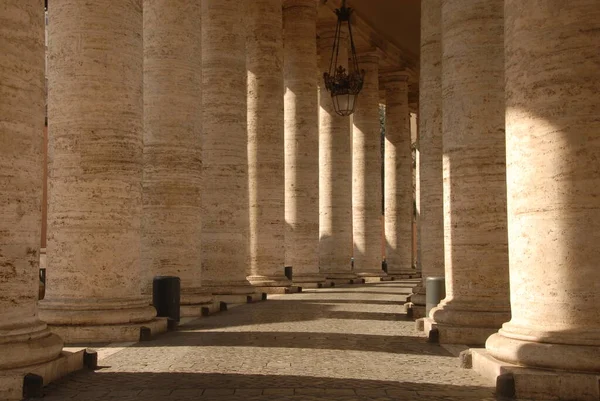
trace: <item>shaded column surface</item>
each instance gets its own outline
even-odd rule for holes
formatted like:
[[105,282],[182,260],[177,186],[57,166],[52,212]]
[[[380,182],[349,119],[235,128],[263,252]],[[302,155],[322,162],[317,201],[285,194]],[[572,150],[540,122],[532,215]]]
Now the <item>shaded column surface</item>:
[[376,279],[385,275],[381,267],[382,239],[382,211],[381,164],[381,142],[379,112],[379,56],[374,53],[361,55],[358,60],[360,68],[365,70],[365,79],[363,88],[358,98],[355,112],[353,116],[352,175],[353,175],[352,196],[354,259],[354,268],[357,274],[362,277]]
[[48,100],[49,132],[49,190],[47,255],[48,261],[46,295],[40,306],[40,317],[68,342],[114,341],[140,338],[135,325],[153,320],[156,311],[149,304],[149,298],[141,296],[140,235],[142,172],[142,114],[143,110],[142,87],[142,1],[103,0],[92,4],[75,0],[65,0],[53,3],[49,10],[48,84],[50,88]]
[[202,149],[204,182],[202,198],[203,205],[202,256],[202,284],[215,293],[246,293],[254,291],[246,279],[249,258],[249,240],[247,126],[246,56],[245,52],[246,34],[244,20],[247,3],[233,0],[207,0],[202,2],[203,121],[204,131]]
[[283,67],[282,0],[258,0],[249,2],[247,20],[247,41],[248,99],[248,151],[250,211],[250,261],[248,279],[252,284],[262,286],[287,286],[292,283],[284,276],[285,252],[284,233],[285,229],[284,200],[284,142]]
[[[527,367],[557,369],[575,372],[595,372],[591,384],[598,397],[597,376],[600,371],[600,249],[600,163],[600,97],[600,55],[598,37],[600,10],[596,1],[586,0],[564,3],[555,9],[548,7],[541,8],[532,3],[508,0],[505,9],[507,167],[510,277],[512,319],[487,341],[486,348],[498,359]],[[583,388],[579,385],[567,390],[574,399],[598,399],[574,391]]]
[[319,208],[318,123],[317,64],[316,34],[317,0],[283,0],[284,42],[284,61],[285,171],[285,264],[293,267],[293,283],[318,283],[324,281],[324,276],[319,273]]
[[437,277],[444,276],[444,239],[443,216],[443,178],[442,155],[442,102],[441,79],[442,70],[441,19],[441,0],[429,0],[421,2],[421,43],[419,97],[419,168],[420,212],[419,221],[421,266],[423,280],[422,284],[414,289],[411,298],[413,305],[412,312],[414,318],[422,318],[425,314],[425,281],[427,277]]
[[403,72],[396,72],[385,76],[386,106],[386,121],[384,159],[384,215],[387,271],[388,275],[412,274],[413,218],[412,156],[409,105],[408,100],[408,75]]
[[199,2],[188,0],[144,0],[144,169],[143,192],[142,245],[143,290],[151,294],[153,276],[178,276],[181,280],[181,315],[200,315],[202,309],[197,306],[211,301],[211,296],[201,290],[201,184],[202,170],[201,147],[202,121],[202,69],[201,46],[201,8]]
[[[330,93],[326,89],[322,80],[322,73],[329,70],[335,33],[335,26],[327,26],[320,29],[318,42],[319,54],[320,88],[319,133],[319,264],[321,272],[329,279],[348,280],[356,277],[351,267],[352,247],[352,168],[350,118],[339,116],[335,111]],[[338,58],[339,64],[347,69],[348,51],[348,35],[347,30],[342,30]]]
[[[42,0],[9,0],[0,5],[0,96],[0,188],[0,374],[10,369],[25,367],[51,361],[58,356],[62,348],[62,339],[50,332],[45,324],[38,319],[39,254],[40,244],[42,188],[42,150],[44,122],[44,9]],[[4,396],[9,389],[0,388],[0,396]]]
[[504,105],[503,0],[479,0],[466,6],[462,0],[444,0],[442,5],[443,65],[442,83],[443,99],[443,142],[444,212],[446,298],[430,314],[437,324],[440,334],[440,343],[481,344],[505,322],[510,319],[506,207],[506,167]]

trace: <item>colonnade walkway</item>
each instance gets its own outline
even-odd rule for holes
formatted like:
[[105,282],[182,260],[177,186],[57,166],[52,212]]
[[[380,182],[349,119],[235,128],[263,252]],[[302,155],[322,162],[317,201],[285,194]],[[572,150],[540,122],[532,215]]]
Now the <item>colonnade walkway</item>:
[[301,293],[270,297],[269,301],[238,306],[220,314],[192,321],[151,341],[121,347],[108,347],[100,350],[99,370],[77,372],[47,387],[44,401],[65,400],[196,400],[235,401],[258,400],[297,401],[411,400],[463,400],[472,401],[495,400],[492,389],[473,371],[460,368],[458,359],[442,346],[427,343],[425,336],[414,329],[414,322],[406,318],[403,305],[416,281],[407,280],[305,291]]

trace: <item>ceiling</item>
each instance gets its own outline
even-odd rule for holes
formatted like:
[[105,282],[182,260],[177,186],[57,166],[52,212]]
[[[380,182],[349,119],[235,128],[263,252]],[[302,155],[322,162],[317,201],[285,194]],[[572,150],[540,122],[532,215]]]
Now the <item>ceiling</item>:
[[420,36],[420,4],[421,0],[348,0],[348,5],[355,9],[357,16],[361,18],[384,38],[408,53],[411,58],[418,60]]

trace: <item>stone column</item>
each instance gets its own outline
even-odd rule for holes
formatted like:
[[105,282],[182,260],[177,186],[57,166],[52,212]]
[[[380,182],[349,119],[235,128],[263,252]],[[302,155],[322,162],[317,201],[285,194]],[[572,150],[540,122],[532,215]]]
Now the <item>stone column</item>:
[[[318,43],[320,80],[319,101],[320,105],[319,114],[319,227],[320,234],[319,243],[319,263],[321,271],[329,279],[347,283],[356,278],[351,265],[352,250],[350,246],[352,239],[352,164],[350,126],[350,118],[339,116],[334,110],[331,93],[327,91],[322,80],[322,74],[329,70],[332,50],[335,34],[335,26],[328,25],[320,29]],[[343,67],[347,69],[348,49],[348,37],[347,30],[342,30],[338,60]]]
[[316,25],[318,0],[283,0],[284,56],[285,174],[285,264],[293,267],[293,282],[304,286],[319,285],[325,280],[323,275],[319,273],[319,200],[318,117]]
[[[42,147],[44,124],[44,65],[44,5],[42,0],[7,0],[0,7],[0,94],[0,113],[2,120],[0,127],[0,329],[0,372],[40,364],[56,359],[62,350],[62,339],[50,332],[45,324],[38,319],[39,253],[40,245],[42,186]],[[10,396],[10,389],[4,388],[6,382],[1,380],[0,397]]]
[[[508,207],[512,320],[487,340],[486,347],[496,359],[528,367],[566,371],[559,380],[540,371],[539,380],[517,383],[517,395],[538,390],[539,396],[558,395],[567,399],[598,400],[598,375],[600,371],[600,246],[600,172],[599,168],[600,152],[600,50],[598,44],[600,9],[596,0],[584,0],[541,7],[535,3],[507,0],[505,5],[506,105]],[[579,375],[574,372],[592,372]]]
[[93,3],[76,0],[64,0],[52,4],[49,10],[49,37],[48,80],[50,88],[48,102],[49,130],[49,194],[47,254],[48,262],[46,297],[40,304],[40,317],[69,343],[82,342],[130,341],[139,339],[141,325],[163,330],[166,321],[152,322],[155,312],[148,297],[141,297],[140,236],[142,174],[143,110],[142,88],[143,84],[142,1],[101,0]]
[[204,215],[202,239],[203,245],[202,270],[202,285],[210,288],[213,293],[221,295],[248,294],[254,291],[246,279],[249,260],[249,215],[247,133],[247,109],[246,32],[244,17],[248,3],[235,0],[207,0],[202,2],[203,121],[203,193],[202,198]]
[[384,159],[384,202],[385,208],[384,212],[387,272],[392,277],[412,274],[413,219],[412,156],[409,105],[408,104],[408,75],[404,72],[396,72],[385,76],[386,104],[386,121]]
[[353,176],[352,197],[354,256],[354,268],[357,274],[367,280],[379,281],[385,274],[382,269],[382,199],[381,176],[381,142],[379,112],[379,56],[375,53],[367,53],[359,57],[359,67],[366,71],[363,89],[359,95],[355,112],[353,116],[353,153],[352,172]]
[[201,315],[201,305],[210,303],[212,296],[201,291],[201,188],[202,164],[200,143],[202,130],[202,67],[201,48],[200,3],[192,0],[144,0],[144,168],[143,191],[142,244],[143,288],[149,295],[152,291],[152,280],[154,276],[169,275],[181,277],[181,312],[183,316]]
[[506,206],[506,180],[504,98],[503,0],[478,0],[466,6],[462,0],[444,0],[442,5],[443,55],[442,89],[443,93],[444,213],[446,298],[430,313],[439,331],[440,342],[458,344],[481,344],[505,322],[510,319]]
[[442,61],[441,34],[441,8],[442,0],[428,0],[421,2],[421,44],[420,67],[419,100],[419,126],[420,224],[421,263],[423,282],[413,290],[411,297],[413,317],[419,319],[425,317],[425,277],[435,277],[444,276],[443,184],[442,151],[442,116],[441,65]]
[[283,45],[282,15],[282,0],[257,0],[249,2],[246,39],[248,80],[248,151],[250,211],[250,260],[249,281],[255,286],[286,287],[292,283],[284,276],[285,255],[284,170]]

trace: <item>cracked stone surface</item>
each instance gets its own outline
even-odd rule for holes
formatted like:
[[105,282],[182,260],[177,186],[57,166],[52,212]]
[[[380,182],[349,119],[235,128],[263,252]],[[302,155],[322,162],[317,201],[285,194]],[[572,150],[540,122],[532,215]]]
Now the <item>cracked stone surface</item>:
[[45,401],[77,399],[82,400],[291,400],[404,400],[494,400],[493,390],[473,371],[460,369],[460,360],[438,345],[428,344],[423,334],[414,331],[414,323],[405,317],[403,303],[417,280],[315,290],[275,297],[266,302],[239,306],[221,314],[196,320],[152,341],[133,345],[100,360],[101,370],[76,373],[50,385],[45,391]]

